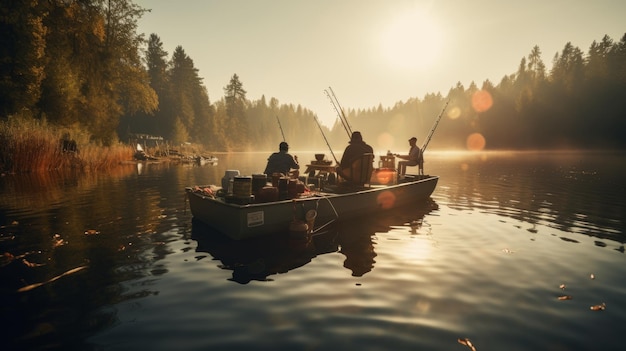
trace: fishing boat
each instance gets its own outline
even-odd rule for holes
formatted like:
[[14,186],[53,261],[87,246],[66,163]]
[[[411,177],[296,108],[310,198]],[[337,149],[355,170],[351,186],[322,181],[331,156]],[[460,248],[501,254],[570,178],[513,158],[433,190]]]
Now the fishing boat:
[[196,156],[194,159],[197,164],[201,166],[208,165],[216,165],[218,162],[218,158],[212,155],[207,157],[205,156]]
[[[388,152],[387,156],[381,158],[381,167],[388,161],[390,166],[373,169],[374,153],[366,153],[352,162],[351,166],[335,173],[337,167],[324,160],[324,154],[316,154],[316,160],[307,166],[307,173],[315,180],[315,171],[323,173],[323,178],[317,178],[317,184],[300,184],[287,177],[273,178],[271,187],[266,186],[265,178],[261,178],[261,187],[251,185],[251,177],[238,177],[240,181],[236,183],[226,176],[231,172],[236,181],[237,170],[227,170],[220,189],[214,186],[194,186],[185,188],[193,217],[231,238],[237,240],[262,237],[275,233],[287,232],[291,235],[307,235],[323,229],[332,223],[353,219],[392,210],[401,206],[415,205],[428,200],[436,187],[439,177],[432,175],[397,175],[392,155]],[[332,88],[325,91],[332,104],[348,135],[352,135],[352,130]],[[449,102],[447,101],[420,150],[424,152]],[[337,160],[315,115],[313,116],[337,164]],[[284,134],[277,115],[278,122],[284,140]],[[323,184],[323,179],[331,184]]]
[[[279,191],[280,196],[276,198],[276,187],[264,187],[257,192],[257,196],[246,194],[228,195],[223,188],[212,185],[186,187],[185,189],[193,217],[232,239],[239,240],[265,236],[273,233],[294,231],[293,225],[299,226],[299,231],[311,232],[322,229],[332,223],[357,218],[384,211],[389,211],[402,206],[419,204],[428,200],[436,187],[439,177],[431,175],[407,175],[401,179],[391,182],[387,181],[358,185],[348,184],[326,185],[322,187],[306,187],[303,192],[291,193]],[[265,189],[274,190],[274,197],[263,195]],[[373,177],[386,177],[383,172]]]

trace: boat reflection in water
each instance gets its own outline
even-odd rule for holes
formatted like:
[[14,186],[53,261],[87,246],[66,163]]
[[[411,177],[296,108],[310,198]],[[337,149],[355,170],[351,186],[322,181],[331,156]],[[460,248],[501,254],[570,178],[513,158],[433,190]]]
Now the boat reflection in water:
[[437,210],[439,206],[430,199],[416,206],[407,206],[369,216],[356,220],[335,223],[329,226],[325,230],[304,236],[295,236],[288,233],[276,233],[268,236],[243,240],[234,240],[220,233],[198,220],[192,220],[192,239],[198,242],[196,252],[205,252],[221,262],[219,267],[233,272],[231,280],[244,285],[254,280],[268,281],[272,275],[285,273],[308,264],[317,256],[329,253],[342,253],[345,257],[343,266],[352,271],[353,276],[358,277],[370,272],[374,267],[376,254],[375,249],[375,235],[389,231],[392,227],[405,226],[414,232],[421,227],[424,217],[431,212]]

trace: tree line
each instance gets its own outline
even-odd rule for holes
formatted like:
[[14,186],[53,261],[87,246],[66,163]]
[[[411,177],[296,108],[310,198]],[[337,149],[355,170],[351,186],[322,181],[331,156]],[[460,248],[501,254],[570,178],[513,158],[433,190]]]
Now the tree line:
[[[157,34],[144,35],[137,32],[137,21],[148,11],[128,0],[49,0],[45,1],[3,1],[0,7],[0,100],[0,120],[15,116],[26,116],[62,126],[72,126],[88,132],[93,141],[108,145],[138,133],[162,136],[173,144],[193,142],[215,151],[273,150],[284,137],[293,147],[312,150],[327,149],[326,139],[333,148],[342,149],[349,139],[339,118],[331,128],[318,125],[313,112],[299,105],[281,103],[274,97],[249,100],[241,78],[235,73],[224,87],[224,95],[211,104],[205,85],[192,59],[179,45],[170,56]],[[551,70],[547,70],[539,47],[535,46],[512,74],[504,76],[497,85],[486,79],[480,87],[472,81],[467,88],[459,82],[444,95],[440,92],[401,101],[390,107],[376,106],[366,109],[347,109],[346,116],[355,130],[360,130],[371,145],[378,149],[390,147],[383,134],[402,141],[413,135],[424,140],[446,101],[450,103],[431,143],[431,148],[467,148],[469,135],[481,135],[487,149],[593,148],[625,148],[624,132],[626,121],[626,35],[617,42],[605,35],[600,41],[594,41],[586,53],[569,43],[553,57]],[[405,142],[393,146],[405,147]]]

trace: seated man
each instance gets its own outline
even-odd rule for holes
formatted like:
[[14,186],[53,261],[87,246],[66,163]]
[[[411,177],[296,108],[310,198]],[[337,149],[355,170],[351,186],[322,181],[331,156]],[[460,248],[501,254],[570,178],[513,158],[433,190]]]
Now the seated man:
[[420,148],[416,145],[417,139],[416,137],[412,137],[409,141],[410,146],[409,155],[400,155],[396,154],[395,156],[405,161],[399,161],[398,164],[399,175],[403,177],[406,173],[406,166],[419,166],[419,170],[420,174],[423,174],[423,159],[422,154]]
[[[279,152],[272,153],[269,158],[264,173],[271,177],[275,173],[280,173],[284,175],[290,175],[290,170],[292,169],[299,170],[300,166],[298,162],[297,156],[293,156],[288,153],[289,145],[285,142],[281,142],[279,145]],[[296,172],[295,177],[299,176],[297,170]]]
[[[346,180],[352,182],[358,182],[352,169],[353,163],[358,159],[362,159],[364,154],[370,154],[373,156],[373,148],[363,141],[361,133],[357,131],[352,133],[351,139],[343,154],[339,165],[337,169],[337,173]],[[373,168],[370,161],[369,167],[368,165],[370,175]],[[372,156],[368,159],[373,160]]]

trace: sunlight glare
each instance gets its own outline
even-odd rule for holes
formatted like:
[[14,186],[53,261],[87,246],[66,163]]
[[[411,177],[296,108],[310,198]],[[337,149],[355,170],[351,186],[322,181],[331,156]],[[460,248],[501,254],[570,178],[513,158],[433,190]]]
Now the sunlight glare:
[[432,242],[425,237],[419,237],[415,236],[410,238],[410,240],[404,242],[402,246],[397,248],[396,253],[406,261],[409,262],[416,263],[427,260],[431,256],[432,252]]
[[402,13],[395,17],[389,25],[381,33],[380,40],[381,53],[389,64],[400,69],[423,69],[432,67],[436,62],[440,56],[443,46],[442,42],[443,34],[435,20],[425,12],[417,10]]

